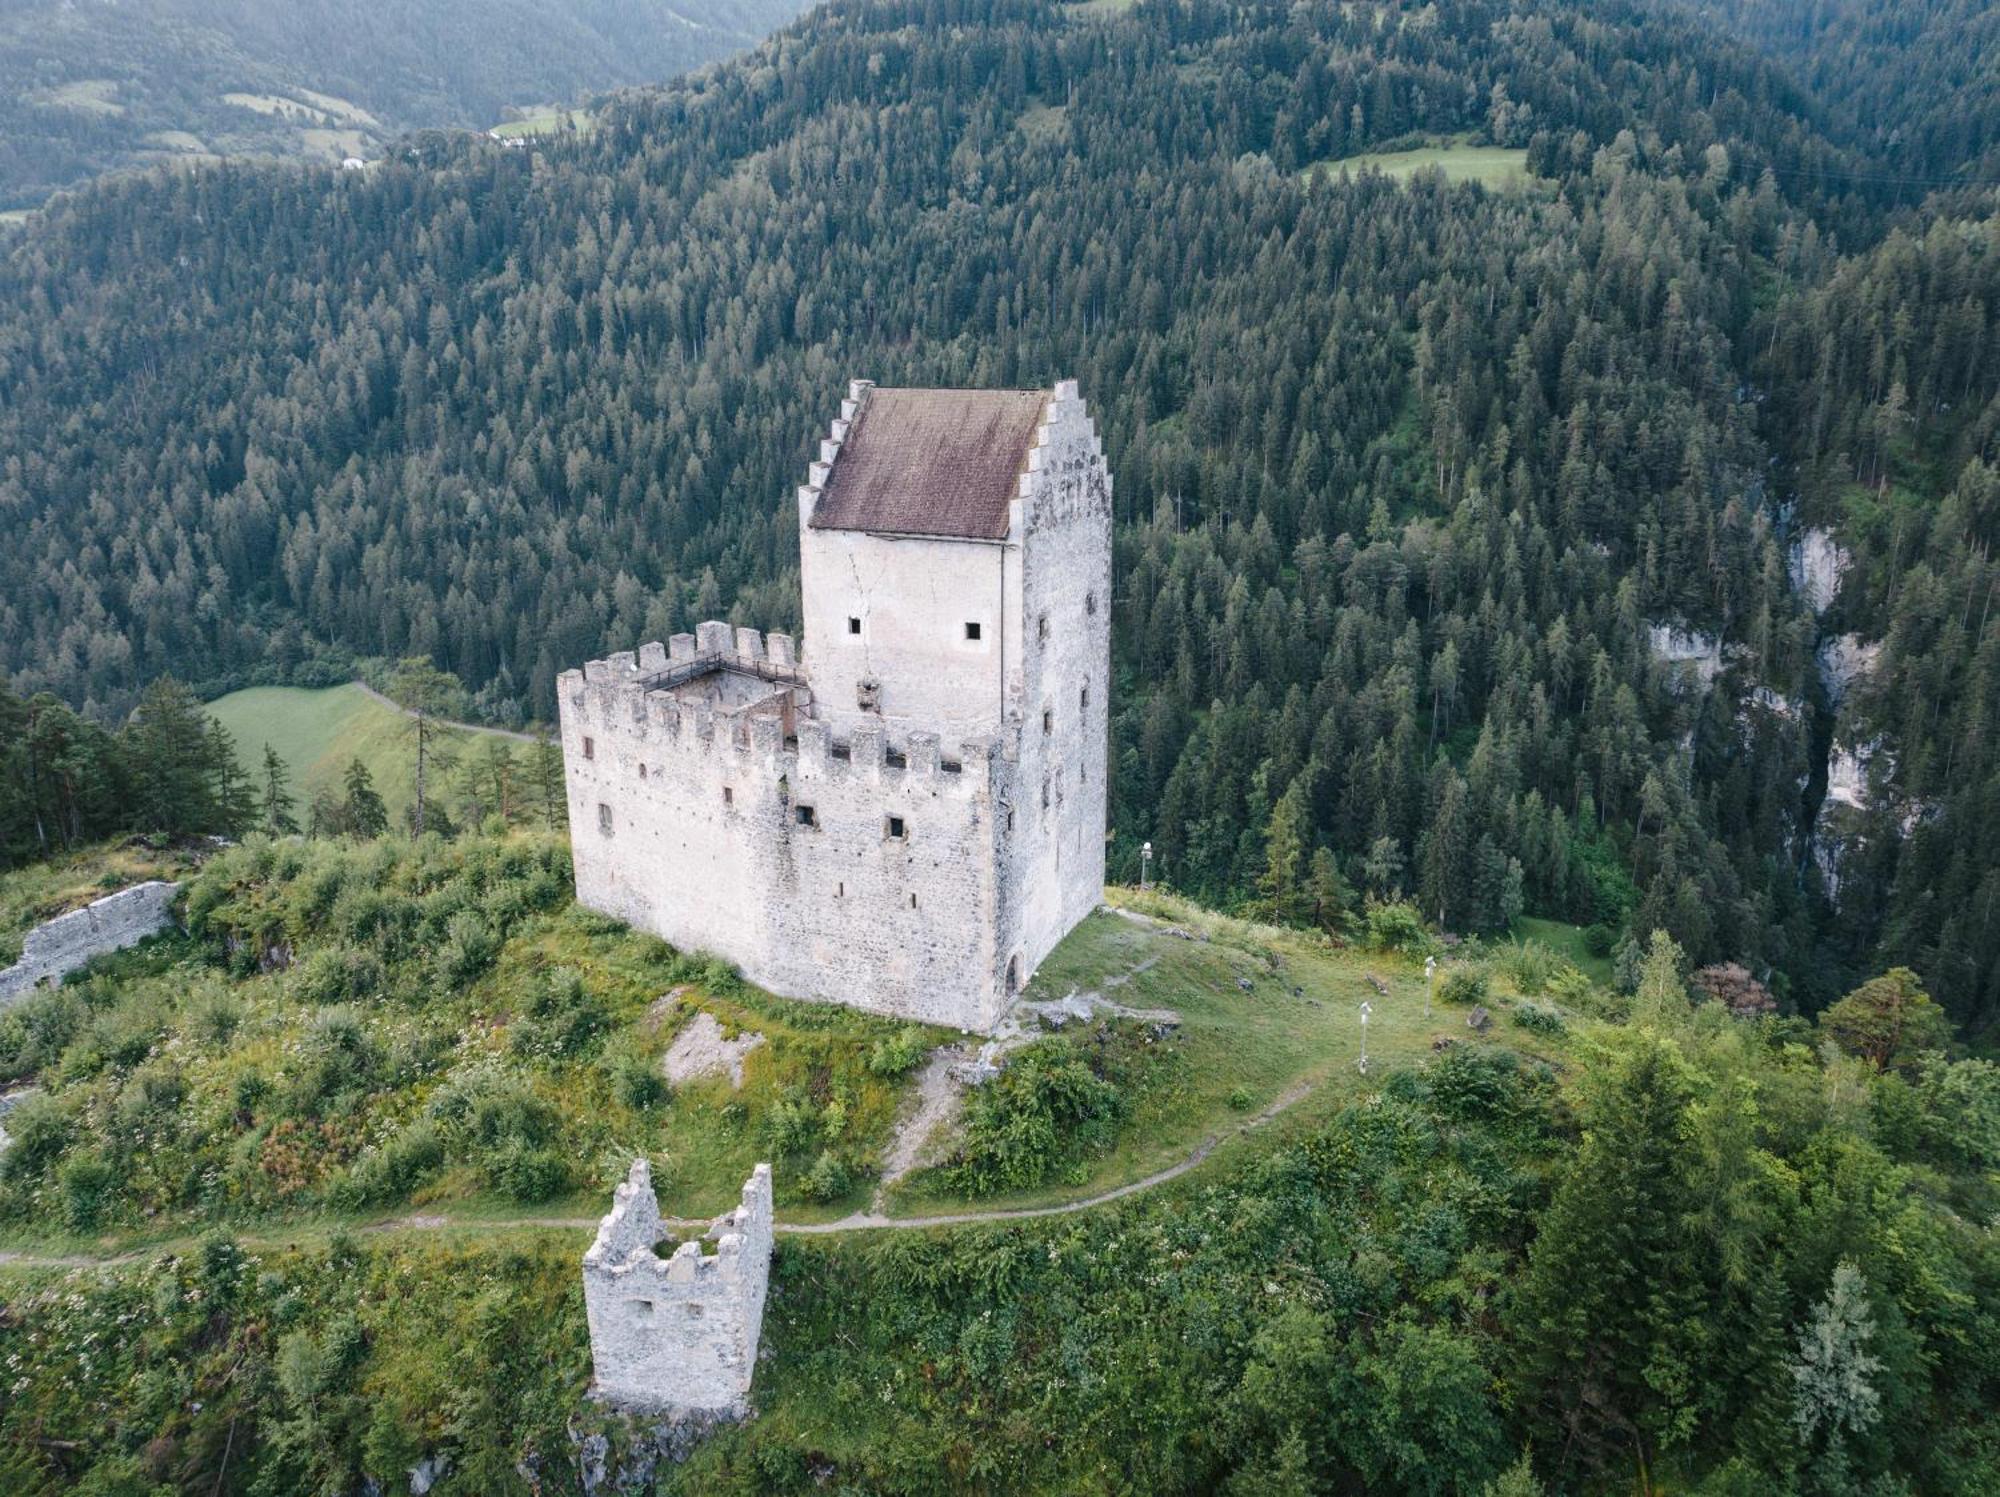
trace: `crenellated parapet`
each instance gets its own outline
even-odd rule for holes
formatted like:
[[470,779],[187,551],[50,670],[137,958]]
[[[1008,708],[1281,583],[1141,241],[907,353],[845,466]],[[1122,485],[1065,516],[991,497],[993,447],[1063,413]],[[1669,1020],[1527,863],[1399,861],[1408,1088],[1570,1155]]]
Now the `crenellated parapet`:
[[567,740],[574,734],[592,738],[588,760],[595,762],[617,755],[675,754],[707,758],[737,774],[761,773],[815,781],[904,789],[915,785],[941,793],[985,796],[1018,753],[1019,725],[999,734],[976,734],[950,742],[929,731],[892,732],[878,722],[865,722],[842,734],[809,715],[813,698],[805,672],[796,664],[791,636],[709,622],[696,631],[597,660],[557,677]]
[[642,1412],[734,1410],[741,1408],[752,1383],[768,1282],[774,1228],[770,1165],[759,1163],[744,1185],[738,1207],[715,1221],[701,1240],[683,1241],[665,1258],[656,1249],[666,1235],[645,1159],[634,1162],[582,1263],[597,1398],[616,1406]]

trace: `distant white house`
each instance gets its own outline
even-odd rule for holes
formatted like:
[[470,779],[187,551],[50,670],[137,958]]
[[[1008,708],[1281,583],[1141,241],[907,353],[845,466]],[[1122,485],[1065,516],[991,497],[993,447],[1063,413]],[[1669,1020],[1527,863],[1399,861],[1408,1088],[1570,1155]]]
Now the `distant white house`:
[[365,170],[368,164],[364,159],[358,157],[350,156],[343,159],[341,163],[342,170],[355,171]]

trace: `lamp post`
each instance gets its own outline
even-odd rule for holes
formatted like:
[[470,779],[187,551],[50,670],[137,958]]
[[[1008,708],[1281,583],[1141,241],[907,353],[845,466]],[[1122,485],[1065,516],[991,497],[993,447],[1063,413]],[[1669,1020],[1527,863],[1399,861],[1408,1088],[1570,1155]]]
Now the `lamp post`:
[[1425,970],[1427,983],[1426,990],[1426,1006],[1425,1015],[1427,1023],[1431,1017],[1433,992],[1435,983],[1436,960],[1434,956],[1427,956]]
[[1365,1076],[1368,1069],[1368,1058],[1366,1046],[1367,1038],[1367,1028],[1372,1011],[1371,1005],[1367,1000],[1363,1000],[1359,1009],[1361,1032],[1360,1052],[1357,1069]]
[[1140,887],[1143,892],[1151,887],[1150,868],[1153,852],[1149,839],[1142,844],[1141,855],[1141,874]]

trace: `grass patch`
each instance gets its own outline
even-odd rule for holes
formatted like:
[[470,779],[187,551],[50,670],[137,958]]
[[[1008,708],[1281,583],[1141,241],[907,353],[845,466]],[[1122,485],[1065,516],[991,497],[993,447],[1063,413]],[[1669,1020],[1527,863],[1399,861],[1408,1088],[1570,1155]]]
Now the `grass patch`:
[[[1389,1068],[1430,1060],[1436,1040],[1467,1037],[1464,1014],[1439,1003],[1425,1016],[1425,982],[1421,960],[1336,947],[1310,934],[1228,919],[1168,896],[1114,888],[1106,896],[1120,913],[1101,911],[1085,920],[1042,964],[1026,997],[1055,1000],[1073,991],[1093,992],[1130,1009],[1174,1009],[1182,1023],[1167,1037],[1149,1038],[1145,1021],[1115,1020],[1126,1049],[1145,1053],[1118,1057],[1122,1119],[1111,1144],[1044,1187],[981,1196],[980,1209],[1035,1207],[1103,1193],[1173,1166],[1209,1139],[1231,1132],[1302,1086],[1316,1089],[1300,1116],[1315,1116],[1371,1089]],[[936,1168],[913,1176],[890,1192],[891,1215],[917,1215],[964,1207],[964,1197],[947,1189],[950,1171]],[[1359,1072],[1359,1005],[1370,1003],[1368,1076]],[[1494,1034],[1499,1043],[1521,1044],[1524,1035]],[[1087,1032],[1076,1043],[1102,1043]]]
[[[358,757],[366,764],[396,826],[413,800],[414,745],[410,737],[408,718],[351,683],[321,690],[285,687],[258,687],[232,693],[207,705],[206,710],[232,734],[245,767],[256,777],[260,774],[263,748],[268,743],[287,764],[301,819],[313,795],[322,790],[341,796],[341,778],[351,760]],[[482,731],[474,729],[457,734],[460,749],[472,747]]]
[[1492,189],[1513,187],[1531,180],[1526,149],[1471,145],[1461,136],[1445,142],[1402,151],[1366,153],[1314,164],[1303,173],[1307,180],[1336,177],[1344,171],[1356,175],[1372,169],[1404,183],[1420,172],[1438,170],[1450,183],[1475,182]]
[[1587,927],[1559,921],[1525,917],[1516,922],[1516,934],[1523,940],[1538,942],[1575,966],[1596,984],[1609,988],[1614,978],[1614,963],[1610,957],[1594,955],[1590,950]]
[[488,133],[500,139],[527,138],[551,135],[567,130],[583,135],[591,133],[595,126],[594,116],[585,108],[541,111],[497,124]]

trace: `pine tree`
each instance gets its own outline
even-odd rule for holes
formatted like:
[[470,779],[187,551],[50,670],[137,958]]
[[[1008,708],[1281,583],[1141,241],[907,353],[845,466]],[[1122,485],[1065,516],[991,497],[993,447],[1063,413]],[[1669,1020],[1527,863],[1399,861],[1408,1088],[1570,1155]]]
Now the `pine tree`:
[[274,837],[298,833],[299,827],[293,812],[297,801],[288,788],[288,768],[267,741],[263,754],[263,787],[261,824],[266,834]]
[[534,798],[545,825],[552,830],[562,826],[566,818],[566,790],[561,746],[545,731],[538,734],[529,755],[528,776]]
[[1271,811],[1265,838],[1265,869],[1258,882],[1261,912],[1276,923],[1297,925],[1311,909],[1311,901],[1301,879],[1306,866],[1305,833],[1307,810],[1304,775],[1299,775]]
[[1652,933],[1637,981],[1633,1009],[1633,1020],[1670,1028],[1686,1020],[1691,1009],[1684,977],[1685,957],[1683,951],[1665,930],[1656,929]]
[[388,830],[389,820],[384,802],[373,786],[371,773],[359,757],[352,759],[344,775],[345,800],[341,808],[341,830],[356,837],[369,840],[382,836]]
[[435,667],[431,661],[419,655],[402,659],[390,681],[387,694],[409,716],[409,735],[415,744],[414,797],[409,819],[412,833],[419,836],[428,831],[448,832],[449,827],[430,799],[432,773],[450,768],[453,758],[448,747],[456,735],[450,716],[465,709],[465,690],[456,676]]
[[1308,889],[1312,923],[1320,929],[1337,934],[1345,925],[1351,903],[1351,895],[1340,873],[1336,858],[1329,848],[1321,846],[1313,852]]
[[1880,1395],[1873,1381],[1884,1363],[1867,1349],[1874,1329],[1864,1277],[1851,1261],[1843,1260],[1836,1265],[1828,1292],[1799,1333],[1797,1358],[1792,1362],[1794,1426],[1803,1445],[1822,1449],[1820,1477],[1826,1487],[1838,1490],[1847,1466],[1847,1443],[1851,1437],[1862,1434],[1880,1418]]
[[230,837],[239,836],[258,823],[259,807],[255,789],[237,754],[233,739],[218,719],[208,718],[207,747],[209,757],[210,793],[214,819],[208,830]]
[[174,837],[215,829],[221,823],[215,799],[217,779],[212,763],[215,746],[209,735],[209,721],[190,689],[170,677],[161,677],[148,687],[123,735],[134,767],[136,820],[141,829]]

